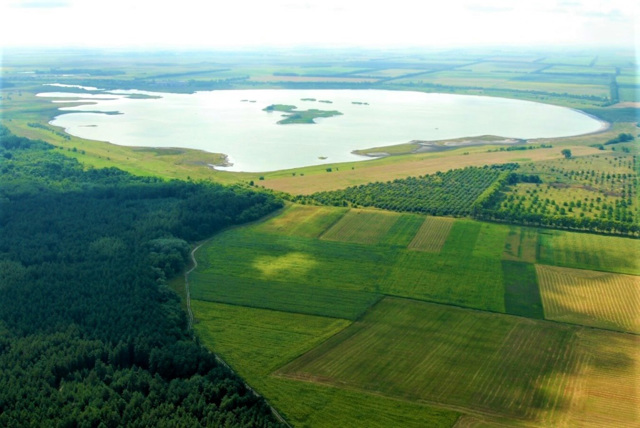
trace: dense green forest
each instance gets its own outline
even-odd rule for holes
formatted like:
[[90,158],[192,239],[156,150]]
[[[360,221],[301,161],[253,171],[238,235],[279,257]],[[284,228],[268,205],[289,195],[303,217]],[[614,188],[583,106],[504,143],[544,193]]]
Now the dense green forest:
[[279,424],[267,404],[193,339],[178,298],[164,281],[182,270],[188,261],[189,242],[204,239],[224,227],[257,219],[281,206],[281,202],[271,196],[242,189],[209,184],[136,177],[116,169],[84,170],[77,161],[66,157],[46,143],[13,136],[6,128],[0,128],[0,373],[0,426],[77,426],[81,427],[144,426],[274,426]]

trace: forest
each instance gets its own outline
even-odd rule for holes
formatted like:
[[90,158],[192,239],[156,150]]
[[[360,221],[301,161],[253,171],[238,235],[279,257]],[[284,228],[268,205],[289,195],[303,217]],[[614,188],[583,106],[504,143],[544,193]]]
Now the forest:
[[194,338],[177,296],[166,284],[166,279],[181,272],[189,260],[190,243],[207,237],[228,226],[254,220],[282,206],[282,202],[272,196],[237,187],[134,176],[114,168],[85,170],[76,160],[66,157],[48,143],[15,136],[4,127],[0,128],[0,170],[3,180],[0,198],[0,426],[22,426],[109,427],[122,426],[279,426],[269,406]]

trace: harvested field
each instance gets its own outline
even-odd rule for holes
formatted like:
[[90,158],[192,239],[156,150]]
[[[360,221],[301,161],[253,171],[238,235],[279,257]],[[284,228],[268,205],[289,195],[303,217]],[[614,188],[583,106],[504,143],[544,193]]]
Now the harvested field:
[[390,230],[394,224],[399,219],[400,215],[395,213],[352,209],[321,236],[321,239],[336,241],[349,242],[365,244],[377,244]]
[[437,253],[441,250],[448,236],[452,226],[455,220],[453,218],[435,217],[427,217],[424,221],[413,239],[407,248],[418,250]]
[[640,333],[640,277],[628,275],[541,265],[536,265],[544,307],[545,318],[558,321],[617,330],[627,332]]

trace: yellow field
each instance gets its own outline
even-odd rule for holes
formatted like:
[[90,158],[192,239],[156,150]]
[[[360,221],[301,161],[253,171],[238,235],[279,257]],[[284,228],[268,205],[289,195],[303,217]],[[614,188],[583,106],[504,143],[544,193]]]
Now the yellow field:
[[366,244],[377,244],[389,231],[401,215],[393,213],[352,209],[320,237],[323,239],[337,241],[350,242]]
[[448,236],[454,222],[454,218],[434,217],[427,217],[416,234],[414,238],[409,245],[408,248],[418,250],[437,253],[441,250]]
[[536,265],[537,272],[544,309],[545,318],[553,320],[636,333],[640,333],[640,277],[636,276],[542,265]]

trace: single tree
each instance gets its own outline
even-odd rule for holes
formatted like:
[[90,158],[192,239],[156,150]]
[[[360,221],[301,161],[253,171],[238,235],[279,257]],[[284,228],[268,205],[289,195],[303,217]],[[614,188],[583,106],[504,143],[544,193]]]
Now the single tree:
[[567,159],[571,158],[572,156],[571,150],[569,149],[563,149],[561,152],[563,156]]

